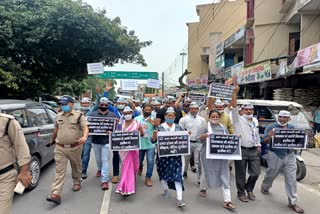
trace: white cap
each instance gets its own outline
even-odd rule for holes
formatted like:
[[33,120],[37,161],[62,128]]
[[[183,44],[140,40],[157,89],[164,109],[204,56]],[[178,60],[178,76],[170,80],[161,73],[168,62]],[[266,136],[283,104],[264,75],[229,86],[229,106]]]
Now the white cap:
[[196,102],[192,102],[190,105],[190,108],[199,108],[198,104]]
[[133,112],[133,110],[128,106],[126,106],[123,111],[124,112]]
[[254,109],[254,106],[250,103],[246,103],[242,105],[241,108],[244,109]]
[[155,105],[160,105],[161,103],[157,101],[154,101],[150,104]]
[[81,103],[90,103],[91,101],[91,99],[87,97],[83,97],[81,100]]
[[223,102],[219,99],[217,99],[215,103],[215,106],[224,106],[224,102]]
[[167,108],[166,114],[169,113],[173,113],[171,112],[175,113],[175,111],[173,107],[169,107],[170,108]]
[[101,97],[99,101],[99,103],[108,104],[110,103],[109,99],[105,97]]
[[285,110],[282,110],[279,112],[279,116],[284,117],[291,117],[291,113],[290,112]]

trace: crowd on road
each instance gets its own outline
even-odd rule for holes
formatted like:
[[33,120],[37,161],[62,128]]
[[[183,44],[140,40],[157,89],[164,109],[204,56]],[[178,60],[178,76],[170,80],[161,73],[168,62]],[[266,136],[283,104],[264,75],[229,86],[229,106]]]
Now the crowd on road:
[[[171,197],[170,189],[176,191],[176,206],[182,208],[187,205],[182,195],[185,188],[184,181],[188,176],[189,168],[196,173],[200,197],[206,197],[208,188],[221,188],[223,197],[223,207],[232,210],[237,208],[231,199],[230,180],[230,172],[233,166],[233,161],[223,159],[207,159],[207,140],[211,134],[234,134],[241,137],[241,160],[234,160],[237,195],[238,199],[244,203],[256,200],[255,191],[256,183],[261,172],[260,161],[261,143],[270,144],[269,151],[266,155],[268,163],[268,168],[260,188],[261,193],[268,195],[273,183],[280,171],[284,171],[285,189],[288,199],[288,207],[299,214],[305,212],[297,204],[296,159],[292,149],[282,149],[272,148],[270,142],[275,133],[275,128],[288,129],[294,128],[290,123],[291,113],[285,110],[281,110],[276,121],[266,127],[263,138],[259,137],[258,120],[253,116],[254,106],[250,103],[242,104],[239,108],[237,101],[238,86],[234,88],[230,102],[223,99],[208,98],[207,105],[195,102],[189,98],[181,96],[177,98],[171,97],[166,98],[162,103],[156,100],[152,100],[145,102],[119,99],[113,104],[108,98],[109,84],[104,93],[99,95],[95,106],[90,108],[92,100],[84,96],[81,101],[81,111],[73,110],[74,100],[71,96],[63,96],[60,101],[61,111],[57,116],[54,130],[49,146],[55,144],[55,176],[50,193],[46,200],[60,205],[62,199],[62,193],[68,160],[71,164],[73,184],[73,191],[80,191],[82,180],[88,177],[87,172],[91,149],[93,149],[96,161],[97,172],[95,176],[101,177],[100,188],[106,192],[109,188],[109,182],[117,184],[116,193],[127,196],[135,193],[135,180],[137,174],[141,176],[145,170],[145,185],[151,189],[153,184],[152,178],[155,166],[164,191],[163,195],[166,199]],[[7,126],[8,121],[14,120],[4,115],[0,115],[0,134],[1,138],[0,151],[11,151],[13,147],[16,154],[9,153],[0,159],[0,205],[1,213],[10,213],[14,187],[16,183],[16,177],[11,168],[15,156],[19,165],[22,169],[17,179],[22,181],[26,187],[30,182],[25,169],[30,157],[24,153],[28,148],[20,149],[25,143],[18,123],[12,122]],[[89,116],[112,118],[117,122],[113,132],[140,132],[140,150],[118,151],[110,151],[110,132],[106,135],[90,135],[87,120]],[[188,131],[190,138],[190,155],[175,155],[159,157],[157,149],[158,134],[169,134],[176,131]],[[111,162],[113,178],[109,178]],[[146,156],[146,166],[142,165]]]

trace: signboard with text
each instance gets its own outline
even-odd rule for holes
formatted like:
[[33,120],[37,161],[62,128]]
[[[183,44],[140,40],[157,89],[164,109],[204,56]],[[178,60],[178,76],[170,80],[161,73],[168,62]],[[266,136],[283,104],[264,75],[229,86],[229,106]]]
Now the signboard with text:
[[89,116],[88,115],[87,120],[89,124],[88,126],[89,130],[89,135],[108,135],[107,131],[114,131],[116,122],[115,118],[101,117],[95,117]]
[[[153,72],[135,71],[105,71],[101,74],[96,75],[96,78],[101,79],[141,79],[145,80],[150,79],[158,79],[158,74],[157,72]],[[94,78],[94,77],[89,75],[88,78]]]
[[247,67],[238,72],[237,76],[239,85],[251,83],[261,82],[269,80],[273,79],[272,78],[271,64],[270,61],[266,61],[268,62],[265,62]]
[[272,148],[283,149],[301,149],[306,148],[307,141],[307,137],[306,130],[300,129],[275,129],[275,135],[273,136],[272,143]]
[[148,79],[147,82],[147,87],[152,88],[159,89],[160,87],[160,80],[154,79]]
[[111,133],[109,140],[110,142],[110,150],[113,151],[122,151],[139,150],[140,148],[140,139],[139,141],[140,136],[138,131],[134,131],[136,132],[115,132]]
[[103,63],[89,63],[88,62],[87,67],[88,74],[93,75],[97,74],[101,74],[104,73],[104,68]]
[[190,137],[188,132],[186,131],[175,131],[173,132],[158,132],[158,149],[159,157],[172,156],[182,155],[186,155],[190,154]]
[[121,80],[121,90],[126,91],[136,91],[138,88],[138,84],[136,80]]
[[189,94],[189,98],[193,101],[191,102],[195,102],[199,104],[204,103],[206,99],[206,95],[202,94]]
[[226,99],[230,99],[232,98],[232,94],[234,89],[234,86],[230,85],[228,85],[217,83],[211,83],[209,90],[208,97],[221,98]]
[[241,153],[240,140],[240,136],[238,135],[210,134],[208,140],[207,138],[206,151],[206,158],[209,159],[215,159],[234,160],[241,160],[242,158]]

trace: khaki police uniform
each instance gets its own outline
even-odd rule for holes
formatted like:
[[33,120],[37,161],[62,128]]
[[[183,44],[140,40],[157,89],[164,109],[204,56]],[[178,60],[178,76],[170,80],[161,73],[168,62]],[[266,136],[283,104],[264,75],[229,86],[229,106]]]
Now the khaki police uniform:
[[56,145],[54,153],[54,157],[56,166],[55,180],[52,186],[52,194],[61,195],[64,182],[65,174],[66,174],[68,159],[71,165],[72,171],[72,176],[74,184],[81,184],[82,167],[81,163],[82,145],[79,145],[75,142],[82,137],[82,131],[84,127],[88,125],[86,117],[79,112],[72,110],[71,114],[67,116],[65,113],[59,113],[56,118],[55,127],[58,128],[57,137],[55,140],[56,141]]
[[[15,120],[13,116],[4,114],[0,114],[0,152],[1,156],[0,161],[0,171],[6,169],[10,169],[10,170],[0,175],[0,214],[7,214],[11,213],[12,202],[13,198],[15,185],[16,185],[17,171],[15,168],[12,168],[12,165],[16,163],[20,166],[27,165],[30,161],[30,153],[29,148],[27,144],[21,127],[17,121]],[[6,133],[7,122],[10,120],[8,128]]]

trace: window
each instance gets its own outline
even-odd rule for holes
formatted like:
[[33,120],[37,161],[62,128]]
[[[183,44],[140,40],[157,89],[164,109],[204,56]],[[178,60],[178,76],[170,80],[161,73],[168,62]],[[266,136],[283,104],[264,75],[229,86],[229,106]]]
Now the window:
[[35,109],[28,109],[26,110],[29,118],[31,122],[31,126],[40,126],[50,124],[50,121],[48,116],[45,110],[46,109],[37,108],[33,108]]
[[25,110],[23,109],[16,109],[14,110],[6,110],[5,113],[8,114],[9,114],[15,117],[15,118],[19,123],[21,127],[28,127],[28,122]]
[[56,114],[57,116],[56,112],[52,111],[54,110],[48,109],[47,109],[51,118],[53,122],[54,123],[56,119]]

